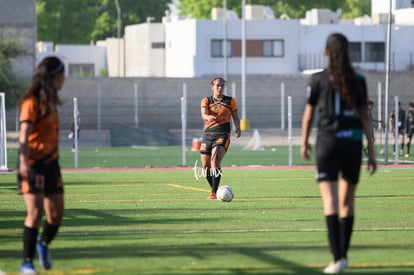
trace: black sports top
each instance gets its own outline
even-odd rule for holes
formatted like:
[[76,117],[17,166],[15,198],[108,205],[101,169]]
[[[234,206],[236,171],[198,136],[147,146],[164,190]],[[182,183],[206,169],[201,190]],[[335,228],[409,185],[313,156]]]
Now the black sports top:
[[[327,70],[326,70],[313,74],[306,89],[307,103],[316,108],[316,114],[318,117],[318,138],[322,138],[324,140],[330,140],[334,139],[347,140],[362,141],[363,133],[362,122],[353,109],[347,108],[340,98],[340,96],[333,86]],[[362,75],[357,74],[357,87],[362,97],[363,102],[367,103],[367,91],[365,79]]]

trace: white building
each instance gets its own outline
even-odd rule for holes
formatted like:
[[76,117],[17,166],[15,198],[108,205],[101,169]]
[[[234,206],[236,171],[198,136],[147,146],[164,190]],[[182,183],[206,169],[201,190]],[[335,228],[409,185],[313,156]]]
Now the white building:
[[165,46],[165,28],[163,24],[159,23],[151,23],[149,19],[147,23],[143,24],[132,25],[125,27],[125,39],[126,43],[125,50],[127,58],[125,61],[126,72],[126,76],[158,77],[165,77],[165,59],[166,55]]
[[65,64],[65,72],[66,76],[79,77],[90,77],[99,76],[103,74],[106,74],[107,66],[106,47],[94,45],[55,45],[51,42],[38,42],[37,46],[36,65],[44,58],[48,56],[54,55],[60,58]]
[[[117,40],[117,46],[110,43],[97,43],[106,46],[106,57],[109,76],[146,77],[198,77],[208,75],[240,75],[243,61],[246,74],[262,75],[281,74],[296,74],[306,70],[323,68],[326,61],[323,52],[327,36],[333,32],[340,32],[346,35],[350,42],[351,55],[354,65],[362,69],[383,71],[385,66],[388,13],[389,1],[372,0],[372,16],[346,20],[341,20],[341,11],[315,10],[309,11],[304,19],[290,19],[285,16],[280,19],[275,19],[270,9],[262,6],[245,5],[246,20],[241,20],[232,12],[225,12],[221,9],[212,9],[212,20],[164,18],[162,23],[149,22],[125,27],[125,45]],[[392,28],[391,61],[391,69],[399,71],[412,69],[414,65],[414,10],[410,0],[395,0],[392,8],[394,24]],[[94,63],[91,59],[99,56],[89,53],[76,56],[65,54],[68,64]],[[245,49],[243,57],[243,41],[245,41]],[[62,50],[62,46],[55,47]],[[85,46],[92,48],[99,46]],[[226,15],[227,20],[222,19]]]

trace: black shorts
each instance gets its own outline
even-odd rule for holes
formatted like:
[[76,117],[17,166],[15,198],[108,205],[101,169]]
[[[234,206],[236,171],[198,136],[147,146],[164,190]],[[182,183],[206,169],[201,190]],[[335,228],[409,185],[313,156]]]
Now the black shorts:
[[410,138],[412,138],[414,134],[414,128],[410,128],[407,133],[407,137]]
[[[399,126],[398,130],[398,134],[400,137],[400,135],[404,136],[405,130],[404,128],[400,128]],[[395,137],[395,131],[394,130],[390,131],[392,132]]]
[[211,155],[212,149],[217,146],[223,146],[226,152],[228,148],[230,143],[230,134],[228,133],[224,133],[222,134],[205,134],[203,135],[201,144],[200,149],[200,153],[203,154]]
[[330,144],[326,142],[317,142],[316,149],[317,175],[317,182],[326,181],[337,181],[339,177],[339,173],[341,173],[341,177],[349,183],[355,185],[358,183],[360,174],[362,159],[362,142],[350,141],[338,141],[335,143]]
[[[29,179],[23,178],[18,173],[17,178],[17,188],[19,194],[32,193],[42,193],[46,195],[58,194],[63,193],[63,183],[61,175],[61,170],[58,161],[54,160],[53,162],[47,164],[41,163],[36,163],[30,166],[30,174]],[[43,175],[45,178],[44,184],[36,183],[36,175]]]

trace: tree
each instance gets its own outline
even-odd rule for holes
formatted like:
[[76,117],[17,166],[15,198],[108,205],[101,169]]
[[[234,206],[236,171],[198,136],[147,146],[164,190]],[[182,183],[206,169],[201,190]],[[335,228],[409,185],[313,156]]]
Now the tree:
[[[88,43],[92,40],[100,40],[109,37],[115,37],[117,34],[117,12],[114,0],[37,0],[36,5],[38,32],[38,40],[45,41],[51,41],[55,43],[74,44],[83,44]],[[161,21],[170,0],[119,0],[122,14],[121,19],[122,28],[127,25],[142,23],[146,21],[148,17],[153,17],[155,21]]]
[[347,0],[346,2],[347,6],[344,10],[343,17],[346,18],[354,18],[359,16],[368,15],[370,14],[371,5],[370,1],[351,0]]
[[[136,24],[146,22],[148,18],[152,18],[153,21],[160,22],[165,13],[168,8],[168,4],[171,0],[119,0],[122,15],[121,20],[121,24],[122,28],[128,25]],[[98,5],[99,14],[96,20],[93,32],[91,34],[91,39],[96,40],[103,39],[109,37],[117,37],[117,12],[115,2],[115,0],[99,0],[99,7]]]
[[[246,4],[257,5],[263,5],[271,7],[276,17],[280,17],[280,15],[285,14],[292,18],[304,18],[307,11],[316,8],[324,8],[333,10],[342,9],[343,17],[346,18],[361,16],[370,12],[370,0],[324,0],[318,1],[296,0],[246,0]],[[223,7],[223,0],[180,0],[178,7],[181,15],[184,15],[202,19],[211,17],[211,9],[214,7]],[[227,0],[227,8],[236,12],[241,18],[241,0]]]
[[91,34],[94,28],[95,21],[98,15],[94,0],[36,0],[37,26],[38,40],[43,41],[51,41],[56,43],[69,44],[89,43],[91,38]]
[[4,92],[6,95],[6,108],[15,107],[18,98],[17,91],[21,90],[22,86],[21,82],[13,71],[11,62],[13,58],[17,58],[21,56],[25,53],[21,44],[17,39],[13,38],[8,38],[0,33],[0,92]]

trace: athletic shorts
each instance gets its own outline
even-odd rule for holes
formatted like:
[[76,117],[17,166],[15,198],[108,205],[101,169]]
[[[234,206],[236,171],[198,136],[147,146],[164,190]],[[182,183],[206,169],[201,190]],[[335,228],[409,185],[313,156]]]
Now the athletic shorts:
[[[30,170],[30,174],[29,179],[21,177],[19,173],[17,176],[17,188],[19,194],[32,193],[42,193],[46,195],[50,195],[63,193],[63,183],[61,175],[61,170],[59,164],[57,160],[47,164],[39,164],[39,163],[31,165]],[[40,182],[36,182],[36,175],[43,175],[45,178],[44,185]]]
[[[398,135],[400,135],[404,136],[405,130],[404,128],[400,128],[399,126],[398,131]],[[395,133],[393,129],[392,133],[394,134]]]
[[316,177],[318,182],[325,181],[337,181],[341,173],[341,177],[349,183],[355,185],[358,183],[359,179],[362,160],[362,143],[353,141],[339,141],[334,144],[324,143],[323,142],[317,143],[316,148],[317,175]]
[[212,149],[217,146],[223,146],[223,148],[227,151],[228,148],[230,143],[230,134],[226,133],[222,133],[224,134],[204,134],[202,140],[200,148],[200,153],[203,154],[211,155]]
[[410,128],[407,133],[407,137],[410,138],[412,138],[414,134],[414,128]]

